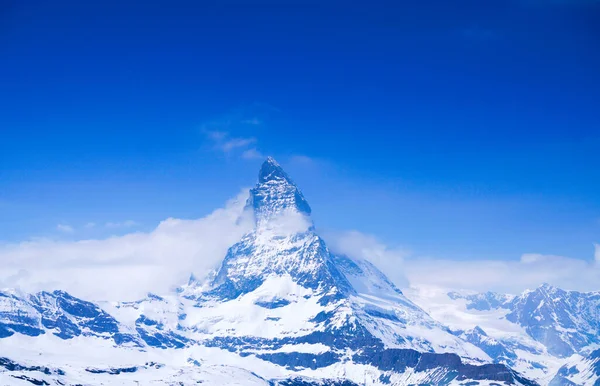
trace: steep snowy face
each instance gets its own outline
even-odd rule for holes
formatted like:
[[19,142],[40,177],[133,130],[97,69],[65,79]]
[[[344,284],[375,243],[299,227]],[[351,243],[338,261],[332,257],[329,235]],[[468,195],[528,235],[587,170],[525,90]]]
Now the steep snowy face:
[[560,368],[552,379],[548,385],[553,386],[593,385],[596,386],[600,385],[600,350],[596,350],[586,357],[583,357],[576,355],[568,359],[568,362]]
[[112,340],[117,344],[128,343],[137,344],[139,339],[121,328],[118,322],[110,315],[94,304],[74,297],[63,291],[41,292],[34,294],[19,294],[13,291],[0,291],[0,338],[9,337],[16,333],[28,336],[39,336],[45,334],[52,334],[62,339],[70,339],[81,336],[95,337]]
[[561,357],[566,357],[585,349],[589,346],[600,344],[600,293],[582,293],[575,291],[567,291],[545,284],[533,291],[529,291],[519,296],[507,305],[511,312],[505,317],[510,321],[518,324],[525,328],[529,335],[546,346],[551,354]]
[[346,279],[332,262],[331,256],[323,240],[312,231],[290,234],[280,234],[271,230],[258,229],[249,234],[231,248],[212,282],[213,290],[207,294],[216,296],[222,299],[232,299],[256,289],[270,276],[290,275],[295,282],[305,287],[313,289],[317,294],[326,292],[339,293],[347,293],[353,290]]

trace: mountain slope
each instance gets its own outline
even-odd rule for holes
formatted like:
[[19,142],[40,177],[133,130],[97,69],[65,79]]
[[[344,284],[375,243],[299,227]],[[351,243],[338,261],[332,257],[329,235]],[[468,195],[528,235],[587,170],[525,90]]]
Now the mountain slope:
[[575,353],[580,353],[590,346],[600,344],[600,293],[583,293],[575,291],[567,291],[545,284],[533,291],[526,292],[506,305],[511,311],[506,317],[508,320],[525,327],[529,335],[546,346],[551,354],[561,357],[569,356]]
[[566,386],[587,385],[600,386],[600,350],[596,350],[586,357],[575,356],[559,369],[549,384],[551,386]]
[[17,333],[29,336],[37,336],[48,333],[53,334],[63,339],[68,339],[78,336],[84,336],[97,337],[110,340],[117,344],[140,344],[139,340],[127,330],[122,328],[114,318],[95,304],[74,297],[63,291],[41,292],[34,294],[20,294],[15,291],[0,291],[0,337],[5,338]]

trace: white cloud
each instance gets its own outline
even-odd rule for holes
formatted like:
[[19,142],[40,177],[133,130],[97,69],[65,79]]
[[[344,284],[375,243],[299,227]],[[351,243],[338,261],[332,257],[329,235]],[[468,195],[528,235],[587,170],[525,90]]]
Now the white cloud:
[[[176,286],[184,283],[192,271],[200,278],[217,266],[225,255],[228,247],[235,243],[252,225],[252,219],[241,214],[248,194],[246,190],[235,199],[203,218],[194,220],[166,219],[150,232],[134,232],[122,236],[91,240],[67,241],[40,239],[14,244],[0,244],[0,287],[16,287],[28,291],[63,289],[81,297],[96,300],[131,300],[140,298],[148,291],[164,293]],[[483,259],[477,260],[456,260],[413,257],[407,250],[387,246],[375,237],[355,231],[324,234],[330,249],[334,252],[370,261],[378,267],[399,287],[418,286],[431,286],[451,289],[516,293],[536,287],[545,282],[567,289],[590,291],[600,289],[600,244],[594,244],[594,259],[585,260],[559,256],[536,254],[523,254],[520,259],[511,261]],[[304,230],[312,224],[304,216],[286,216],[266,226],[269,231],[285,234]],[[65,232],[72,232],[72,227],[59,223]],[[135,222],[128,220],[118,224],[133,226]]]
[[242,154],[241,157],[245,159],[260,159],[265,158],[265,156],[255,148],[245,150]]
[[214,130],[205,130],[205,133],[208,138],[214,141],[220,141],[225,139],[228,135],[228,133],[224,131]]
[[127,221],[119,222],[107,222],[105,225],[106,228],[129,228],[134,227],[140,225],[139,223],[133,220],[125,220]]
[[93,222],[89,222],[85,224],[84,227],[84,228],[91,229],[89,228],[93,228],[97,225]]
[[56,227],[57,230],[66,233],[72,233],[74,232],[74,228],[72,226],[64,224],[58,224]]
[[262,154],[256,149],[255,145],[257,141],[256,138],[250,137],[231,137],[229,132],[205,130],[205,135],[212,143],[213,148],[226,155],[229,155],[237,151],[242,151],[241,157],[245,159],[251,159],[262,158]]
[[404,259],[409,255],[408,251],[401,248],[391,248],[385,245],[374,236],[365,234],[357,231],[349,231],[345,232],[336,232],[324,234],[328,246],[333,253],[346,255],[356,259],[363,259],[371,262],[383,272],[399,287],[404,287],[408,285],[408,281],[405,275],[404,268]]
[[405,288],[409,286],[420,287],[437,287],[458,290],[485,291],[489,290],[516,294],[528,289],[534,289],[545,282],[568,290],[593,291],[600,291],[600,245],[595,243],[595,261],[591,261],[560,256],[527,253],[522,255],[519,260],[493,260],[489,259],[471,260],[458,260],[416,257],[408,251],[401,248],[390,248],[373,236],[354,231],[326,235],[327,244],[333,252],[348,255],[352,257],[365,259],[373,263],[399,287]]
[[412,258],[405,261],[404,271],[411,285],[416,286],[427,285],[460,290],[495,291],[516,294],[528,289],[533,289],[544,283],[548,283],[569,290],[592,291],[600,290],[600,266],[589,261],[561,256],[534,254],[523,254],[519,260],[454,260],[419,258]]
[[307,231],[312,225],[312,221],[306,216],[298,211],[293,210],[291,211],[286,211],[272,218],[265,222],[259,222],[258,225],[261,232],[264,232],[278,236],[287,236]]
[[256,138],[229,138],[217,144],[217,147],[220,148],[223,152],[228,153],[235,149],[244,148],[248,147],[256,142]]
[[262,158],[262,154],[258,150],[256,144],[258,142],[254,135],[269,119],[270,114],[277,110],[271,106],[259,103],[255,103],[250,105],[235,109],[224,115],[216,119],[206,122],[201,125],[201,130],[204,134],[213,149],[228,156],[234,155],[239,156],[245,159],[251,159]]
[[175,286],[185,283],[191,272],[202,278],[221,261],[230,245],[236,242],[250,228],[252,221],[241,213],[248,195],[246,190],[224,207],[203,218],[195,220],[169,219],[162,221],[151,233],[137,232],[105,239],[72,241],[37,240],[13,244],[0,245],[0,287],[16,287],[28,292],[42,290],[64,289],[76,296],[94,300],[129,300],[138,299],[150,291],[164,294]]

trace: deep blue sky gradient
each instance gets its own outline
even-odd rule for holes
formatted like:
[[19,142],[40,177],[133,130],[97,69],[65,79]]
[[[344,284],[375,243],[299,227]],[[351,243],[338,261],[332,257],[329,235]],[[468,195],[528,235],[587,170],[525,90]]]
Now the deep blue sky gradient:
[[[128,230],[84,229],[83,224],[136,220],[144,231],[168,216],[191,218],[203,216],[255,181],[261,159],[243,160],[240,148],[224,154],[206,134],[212,130],[227,131],[230,138],[254,138],[258,151],[275,156],[298,182],[314,209],[317,225],[326,229],[355,229],[374,234],[391,245],[406,246],[417,254],[437,257],[514,259],[527,251],[592,259],[592,243],[600,241],[600,3],[592,0],[555,1],[529,0],[370,2],[359,5],[332,2],[168,1],[0,1],[0,240],[11,242],[37,237],[96,238]],[[75,233],[64,235],[55,230],[58,223],[75,227]]]

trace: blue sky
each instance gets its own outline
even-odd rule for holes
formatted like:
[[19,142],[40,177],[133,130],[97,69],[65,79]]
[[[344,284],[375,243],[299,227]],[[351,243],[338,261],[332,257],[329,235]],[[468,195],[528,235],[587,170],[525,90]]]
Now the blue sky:
[[313,208],[317,226],[326,230],[359,230],[423,256],[459,259],[517,259],[524,253],[554,254],[593,260],[593,243],[600,241],[600,50],[599,3],[595,1],[503,0],[376,3],[359,6],[330,2],[295,2],[284,5],[269,1],[181,2],[72,2],[10,1],[0,4],[0,241],[13,242],[42,237],[74,239],[104,237],[111,234],[150,229],[166,217],[197,218],[205,215],[254,182],[263,155],[274,155],[299,184]]

